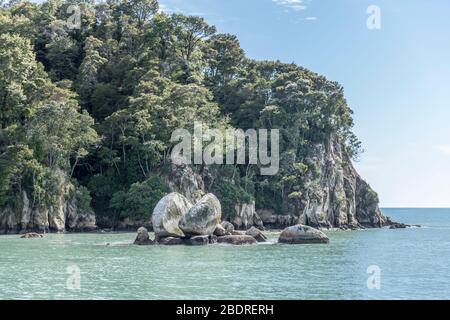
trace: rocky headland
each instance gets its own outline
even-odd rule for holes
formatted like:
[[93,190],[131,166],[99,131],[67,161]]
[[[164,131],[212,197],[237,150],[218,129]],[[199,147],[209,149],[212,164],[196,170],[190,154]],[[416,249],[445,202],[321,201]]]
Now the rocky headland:
[[[252,227],[246,231],[239,231],[235,230],[234,225],[226,221],[221,221],[222,211],[220,202],[215,195],[208,193],[193,204],[189,199],[177,192],[173,192],[164,197],[159,201],[154,210],[152,216],[152,223],[155,234],[155,239],[151,240],[147,229],[143,227],[139,228],[134,244],[139,245],[190,245],[192,246],[214,244],[249,245],[267,241],[266,237],[260,229]],[[311,227],[301,225],[297,225],[286,229],[280,234],[279,243],[296,244],[321,243],[329,243],[328,237],[322,232]]]
[[[24,12],[17,3],[0,10],[0,28],[6,31],[1,34],[0,49],[4,63],[0,64],[0,115],[0,233],[53,232],[84,232],[99,229],[117,231],[135,231],[142,226],[157,233],[159,237],[179,239],[210,236],[219,222],[228,221],[236,230],[279,229],[300,225],[320,229],[401,228],[380,213],[378,196],[356,171],[351,162],[361,153],[361,144],[353,132],[352,110],[345,99],[343,86],[297,64],[277,61],[256,61],[246,56],[236,36],[219,33],[201,17],[188,17],[178,14],[167,14],[151,10],[145,22],[132,10],[122,10],[130,4],[125,1],[88,5],[93,10],[100,9],[105,15],[104,19],[85,19],[85,28],[75,33],[65,28],[66,2],[50,3],[45,2],[28,6]],[[277,156],[275,175],[261,175],[265,161],[251,161],[249,157],[229,165],[221,165],[239,147],[214,151],[215,164],[205,160],[192,166],[172,165],[172,153],[178,143],[170,138],[181,127],[191,133],[196,121],[211,129],[279,132]],[[172,224],[172,210],[183,210],[181,220]],[[119,18],[127,22],[126,27],[112,22]],[[250,155],[250,147],[243,143],[241,150]],[[151,213],[157,205],[167,211],[156,210],[154,218]],[[225,234],[221,237],[248,236],[253,235]],[[23,25],[29,26],[30,32],[21,32]],[[218,202],[221,207],[221,218],[218,222]],[[173,198],[164,198],[174,192],[180,194]]]

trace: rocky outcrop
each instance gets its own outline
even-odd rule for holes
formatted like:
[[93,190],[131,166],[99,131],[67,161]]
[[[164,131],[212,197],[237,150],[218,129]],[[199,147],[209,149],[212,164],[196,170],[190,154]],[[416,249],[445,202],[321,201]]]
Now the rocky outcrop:
[[180,194],[174,192],[162,198],[153,210],[152,221],[153,228],[157,239],[167,237],[185,237],[185,235],[179,226],[180,221],[187,212],[192,208],[192,204],[187,198]]
[[257,240],[251,236],[247,235],[226,235],[228,236],[217,237],[218,243],[225,244],[239,245],[256,244]]
[[295,185],[286,191],[284,202],[286,208],[282,215],[276,213],[272,210],[259,209],[258,213],[265,227],[279,229],[295,224],[301,224],[319,228],[334,228],[349,229],[368,228],[388,226],[392,223],[389,219],[383,216],[378,206],[378,196],[360,176],[356,171],[344,147],[336,137],[332,137],[327,143],[310,146],[308,154],[303,161],[310,168],[302,179],[302,185]]
[[274,229],[283,229],[290,226],[294,225],[298,223],[299,218],[300,217],[288,214],[284,215],[275,213],[274,210],[263,209],[256,211],[260,217],[265,228]]
[[194,172],[190,166],[186,165],[180,165],[172,164],[170,173],[165,177],[168,185],[171,191],[179,193],[185,196],[190,202],[195,203],[205,195],[205,188],[202,176]]
[[385,225],[389,222],[381,213],[378,206],[378,198],[376,194],[370,187],[359,175],[356,171],[342,144],[334,137],[325,145],[316,145],[308,158],[316,164],[318,178],[314,187],[309,190],[305,196],[304,205],[299,216],[299,223],[306,224],[315,227],[336,227],[341,228],[380,227]]
[[155,243],[150,239],[148,231],[145,227],[140,227],[137,232],[137,236],[134,242],[135,245],[142,245],[140,246],[147,245],[152,245]]
[[392,223],[389,227],[389,229],[398,229],[415,228],[421,228],[421,225],[411,225],[400,223]]
[[321,231],[311,227],[303,225],[296,225],[287,228],[283,230],[283,231],[280,235],[278,242],[288,244],[301,244],[322,243],[329,243],[329,238]]
[[27,233],[21,236],[20,238],[27,238],[25,239],[34,238],[43,238],[43,235],[37,233],[31,232],[32,233]]
[[212,235],[221,219],[221,204],[215,195],[211,194],[207,194],[196,203],[181,219],[179,223],[180,228],[186,236],[205,235]]
[[228,234],[228,233],[225,229],[221,224],[218,224],[215,229],[214,234],[216,236],[224,236]]
[[158,244],[162,245],[166,245],[170,246],[175,245],[181,245],[185,244],[184,240],[182,238],[172,237],[162,237],[164,238],[160,238],[157,240]]
[[209,236],[205,235],[200,235],[202,236],[195,236],[185,240],[185,244],[193,246],[198,246],[207,245],[210,243],[210,239]]
[[267,241],[267,237],[261,231],[255,227],[252,227],[248,230],[247,230],[245,234],[251,236],[257,240],[257,242],[265,242]]
[[88,231],[92,231],[97,229],[96,224],[96,220],[94,211],[89,207],[80,208],[79,204],[79,200],[75,196],[71,196],[65,201],[63,205],[63,209],[65,220],[65,229],[68,231],[83,232]]
[[24,190],[18,194],[15,200],[0,209],[0,233],[23,233],[31,231],[42,232],[87,231],[91,231],[96,229],[96,223],[95,214],[89,206],[81,204],[79,191],[72,183],[67,182],[63,173],[59,173],[58,188],[57,196],[51,204],[46,204],[38,203],[29,196],[28,192]]
[[352,165],[350,163],[351,167],[347,169],[354,174],[351,176],[356,176],[353,185],[349,184],[346,190],[348,194],[353,195],[354,191],[355,199],[355,214],[352,218],[356,220],[358,225],[369,228],[388,226],[392,224],[389,218],[383,216],[379,208],[378,203],[379,203],[378,196],[371,188],[356,172]]
[[214,235],[210,235],[212,236],[209,236],[209,242],[210,244],[214,244],[217,243],[218,236]]
[[201,236],[194,236],[189,238],[167,237],[161,238],[158,240],[158,244],[161,245],[173,246],[176,245],[200,246],[217,243],[217,237],[215,236],[199,235]]
[[246,230],[249,227],[254,226],[263,227],[263,223],[261,219],[256,212],[255,206],[255,202],[253,201],[250,203],[239,203],[235,205],[235,218],[233,219],[233,223],[238,229],[242,229]]
[[234,230],[235,230],[234,225],[227,221],[223,221],[222,220],[221,225],[226,231],[227,232],[231,234]]
[[[332,135],[326,142],[308,146],[306,153],[301,159],[296,159],[307,169],[301,179],[289,186],[283,191],[282,203],[283,212],[276,212],[271,209],[257,208],[258,204],[253,201],[246,203],[239,202],[234,204],[234,213],[224,212],[236,229],[245,230],[253,226],[258,228],[283,229],[292,225],[301,224],[319,228],[357,229],[389,226],[393,223],[387,218],[383,216],[378,206],[378,196],[356,171],[346,149],[337,136]],[[206,166],[203,170],[208,174],[197,174],[188,166],[173,166],[170,181],[171,188],[184,194],[194,203],[214,184],[214,177],[209,172]]]

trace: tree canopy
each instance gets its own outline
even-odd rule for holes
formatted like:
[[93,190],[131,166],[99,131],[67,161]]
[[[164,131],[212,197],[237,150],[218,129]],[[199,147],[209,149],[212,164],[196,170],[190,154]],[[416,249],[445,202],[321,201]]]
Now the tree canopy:
[[[157,178],[169,163],[170,135],[177,128],[192,128],[195,119],[216,127],[281,129],[281,173],[272,177],[257,176],[257,165],[210,168],[216,178],[211,186],[224,204],[224,215],[232,215],[233,203],[255,199],[258,207],[270,207],[281,213],[284,203],[297,201],[308,186],[306,180],[314,179],[314,164],[307,161],[311,146],[337,138],[346,148],[349,154],[356,157],[360,151],[360,143],[352,132],[352,110],[347,106],[342,86],[295,64],[267,61],[257,61],[247,58],[236,36],[221,34],[202,18],[161,12],[157,0],[131,0],[109,1],[96,4],[79,0],[49,0],[39,4],[23,1],[14,1],[0,8],[0,205],[13,201],[22,190],[32,193],[37,201],[48,202],[57,191],[49,187],[52,176],[61,171],[78,186],[86,187],[92,196],[92,206],[99,217],[136,216],[148,218],[156,198],[168,190],[164,180]],[[69,5],[78,5],[81,13],[80,29],[70,28],[67,23]]]

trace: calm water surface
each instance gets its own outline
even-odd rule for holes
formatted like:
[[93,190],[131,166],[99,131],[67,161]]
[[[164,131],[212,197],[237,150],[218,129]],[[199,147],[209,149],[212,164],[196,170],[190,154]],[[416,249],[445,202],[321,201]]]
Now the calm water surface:
[[[241,246],[217,245],[202,247],[164,247],[160,246],[140,247],[130,245],[134,239],[135,234],[51,234],[42,239],[21,239],[16,235],[0,236],[0,299],[423,299],[450,299],[450,209],[384,209],[384,213],[397,221],[413,224],[420,224],[425,227],[402,230],[371,230],[346,232],[342,231],[328,232],[330,245],[276,245],[277,233],[269,233],[271,243],[252,246]],[[369,290],[366,284],[368,276],[367,269],[371,264],[381,267],[381,290]],[[67,267],[77,266],[81,272],[80,289],[74,290],[66,285],[70,278]]]

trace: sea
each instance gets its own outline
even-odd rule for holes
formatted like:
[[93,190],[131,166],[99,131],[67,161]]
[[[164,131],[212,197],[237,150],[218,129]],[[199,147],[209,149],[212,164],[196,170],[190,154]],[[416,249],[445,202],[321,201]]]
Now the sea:
[[277,243],[278,232],[266,232],[269,242],[256,245],[238,246],[219,244],[199,247],[181,246],[133,246],[134,233],[47,234],[43,239],[21,239],[19,235],[0,235],[0,299],[168,299],[233,300],[300,299],[304,300],[337,299],[377,300],[382,299],[450,299],[450,209],[422,209],[396,208],[381,211],[397,222],[422,226],[404,229],[375,229],[355,231],[328,231],[330,244],[286,245]]

